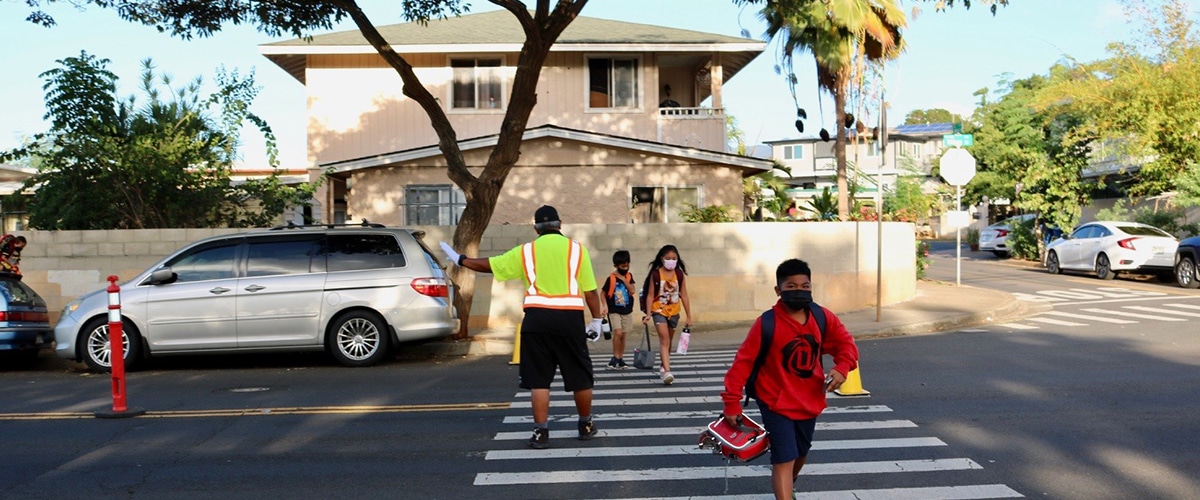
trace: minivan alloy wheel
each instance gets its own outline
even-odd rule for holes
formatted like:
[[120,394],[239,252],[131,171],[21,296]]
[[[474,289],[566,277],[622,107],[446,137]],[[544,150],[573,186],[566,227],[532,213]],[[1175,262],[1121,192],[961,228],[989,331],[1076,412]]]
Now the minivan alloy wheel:
[[[88,323],[81,332],[82,355],[84,362],[93,370],[106,372],[111,370],[111,354],[110,331],[108,322],[101,317]],[[131,342],[131,338],[136,339],[137,335],[136,330],[127,322],[122,323],[122,343],[123,357],[127,369],[137,362],[140,357],[140,344],[135,341]]]
[[375,314],[363,311],[356,311],[348,314],[339,319],[333,332],[330,346],[332,353],[339,363],[348,366],[368,366],[378,363],[386,354],[388,345],[386,323]]

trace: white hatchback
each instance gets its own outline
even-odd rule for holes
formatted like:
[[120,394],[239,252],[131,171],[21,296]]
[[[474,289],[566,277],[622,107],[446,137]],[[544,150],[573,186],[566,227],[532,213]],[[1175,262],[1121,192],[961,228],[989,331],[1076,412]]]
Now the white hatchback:
[[1098,278],[1106,280],[1114,278],[1121,271],[1145,272],[1163,274],[1172,272],[1178,240],[1168,233],[1152,226],[1134,222],[1112,221],[1095,221],[1078,227],[1070,235],[1051,242],[1048,247],[1045,260],[1046,269],[1053,275],[1065,270],[1094,272]]

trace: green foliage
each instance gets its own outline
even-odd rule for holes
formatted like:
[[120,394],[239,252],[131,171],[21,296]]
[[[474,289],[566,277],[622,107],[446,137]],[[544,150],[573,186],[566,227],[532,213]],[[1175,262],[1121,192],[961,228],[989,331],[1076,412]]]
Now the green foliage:
[[937,204],[937,199],[934,195],[923,193],[920,177],[901,175],[897,179],[894,191],[886,194],[883,200],[883,210],[885,220],[896,220],[910,222],[916,222],[927,218],[931,210]]
[[1036,219],[1029,219],[1018,224],[1012,227],[1007,240],[1010,250],[1010,255],[1014,258],[1037,261],[1040,260],[1039,241],[1035,231],[1035,223]]
[[820,195],[815,196],[809,201],[807,206],[799,207],[803,210],[813,215],[815,219],[822,221],[829,221],[836,220],[838,216],[838,203],[837,198],[831,191],[829,187],[825,187]]
[[1142,207],[1135,210],[1130,208],[1126,200],[1116,200],[1112,207],[1098,211],[1095,220],[1138,222],[1156,227],[1177,236],[1184,237],[1200,234],[1200,224],[1193,222],[1187,222],[1186,208],[1178,206],[1167,208]]
[[916,240],[916,279],[924,279],[926,275],[926,270],[930,264],[930,259],[928,255],[929,247],[928,242],[921,240]]
[[695,223],[728,222],[735,222],[736,218],[732,214],[734,207],[721,205],[712,205],[704,207],[698,207],[693,204],[686,204],[689,208],[681,212],[680,215],[684,222]]
[[[26,157],[39,169],[23,186],[34,195],[28,206],[30,227],[47,230],[182,227],[241,227],[270,224],[285,208],[310,201],[314,186],[284,187],[276,176],[235,186],[229,178],[237,144],[237,128],[250,116],[247,106],[257,93],[252,80],[221,74],[222,88],[212,99],[201,99],[199,78],[176,90],[169,78],[156,76],[151,61],[144,61],[140,88],[145,102],[132,97],[121,101],[116,94],[117,76],[106,70],[109,61],[85,53],[57,61],[61,66],[43,73],[51,131],[35,136],[31,145],[0,155],[0,160]],[[220,122],[209,115],[209,107],[219,107]],[[257,209],[249,208],[256,198],[263,203]],[[263,125],[269,139],[273,139],[268,126]]]
[[921,109],[910,111],[905,118],[904,124],[908,125],[917,124],[950,123],[963,123],[962,117],[947,110],[939,108],[932,108],[930,109]]
[[966,233],[966,239],[968,244],[973,246],[979,244],[980,240],[980,230],[973,227],[968,227]]

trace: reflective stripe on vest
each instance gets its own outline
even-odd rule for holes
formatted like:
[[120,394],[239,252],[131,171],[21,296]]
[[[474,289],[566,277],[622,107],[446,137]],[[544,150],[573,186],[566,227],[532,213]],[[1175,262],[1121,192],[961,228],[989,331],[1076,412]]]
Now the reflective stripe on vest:
[[568,275],[569,293],[565,295],[550,295],[539,292],[536,285],[537,275],[535,268],[535,255],[534,242],[528,243],[523,246],[523,268],[529,285],[524,300],[524,307],[534,307],[554,309],[581,310],[585,309],[585,302],[579,290],[579,285],[577,277],[582,259],[582,246],[573,240],[568,240]]

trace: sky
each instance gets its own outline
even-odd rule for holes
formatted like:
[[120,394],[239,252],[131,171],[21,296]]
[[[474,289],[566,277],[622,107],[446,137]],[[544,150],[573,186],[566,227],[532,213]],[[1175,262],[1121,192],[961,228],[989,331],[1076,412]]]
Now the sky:
[[[180,39],[148,27],[123,21],[112,11],[90,6],[80,12],[64,0],[45,8],[59,24],[49,29],[24,21],[29,11],[22,0],[0,0],[0,69],[0,151],[17,147],[25,136],[46,131],[42,72],[58,67],[56,60],[79,55],[80,51],[111,60],[109,67],[119,78],[119,96],[137,95],[142,60],[152,59],[159,73],[171,74],[178,86],[200,76],[211,85],[220,66],[244,74],[252,71],[261,90],[251,109],[269,123],[278,138],[283,168],[305,169],[305,93],[302,85],[260,54],[258,45],[286,39],[268,37],[249,26],[232,26],[208,38]],[[960,5],[947,12],[934,12],[932,2],[900,1],[910,14],[904,55],[886,67],[883,78],[890,126],[899,125],[910,110],[940,108],[968,116],[979,99],[972,94],[983,87],[995,90],[1003,74],[1020,78],[1047,73],[1052,65],[1069,57],[1082,62],[1104,59],[1109,42],[1131,40],[1131,30],[1118,0],[1013,0],[994,16],[978,4],[968,11]],[[724,106],[751,144],[801,137],[794,126],[795,108],[787,82],[773,70],[778,63],[778,47],[772,44],[723,88]],[[765,27],[754,10],[735,6],[733,0],[592,0],[582,11],[585,16],[737,36],[747,29],[751,37],[761,38]],[[797,97],[809,116],[804,135],[814,135],[823,122],[833,123],[833,100],[819,97],[810,53],[796,55]],[[377,26],[400,23],[399,0],[359,0],[364,10]],[[261,135],[249,130],[243,134],[242,161],[246,168],[266,168]],[[496,9],[488,1],[474,0],[473,13]],[[356,29],[347,21],[332,31]],[[910,13],[914,6],[922,11],[915,17]]]

